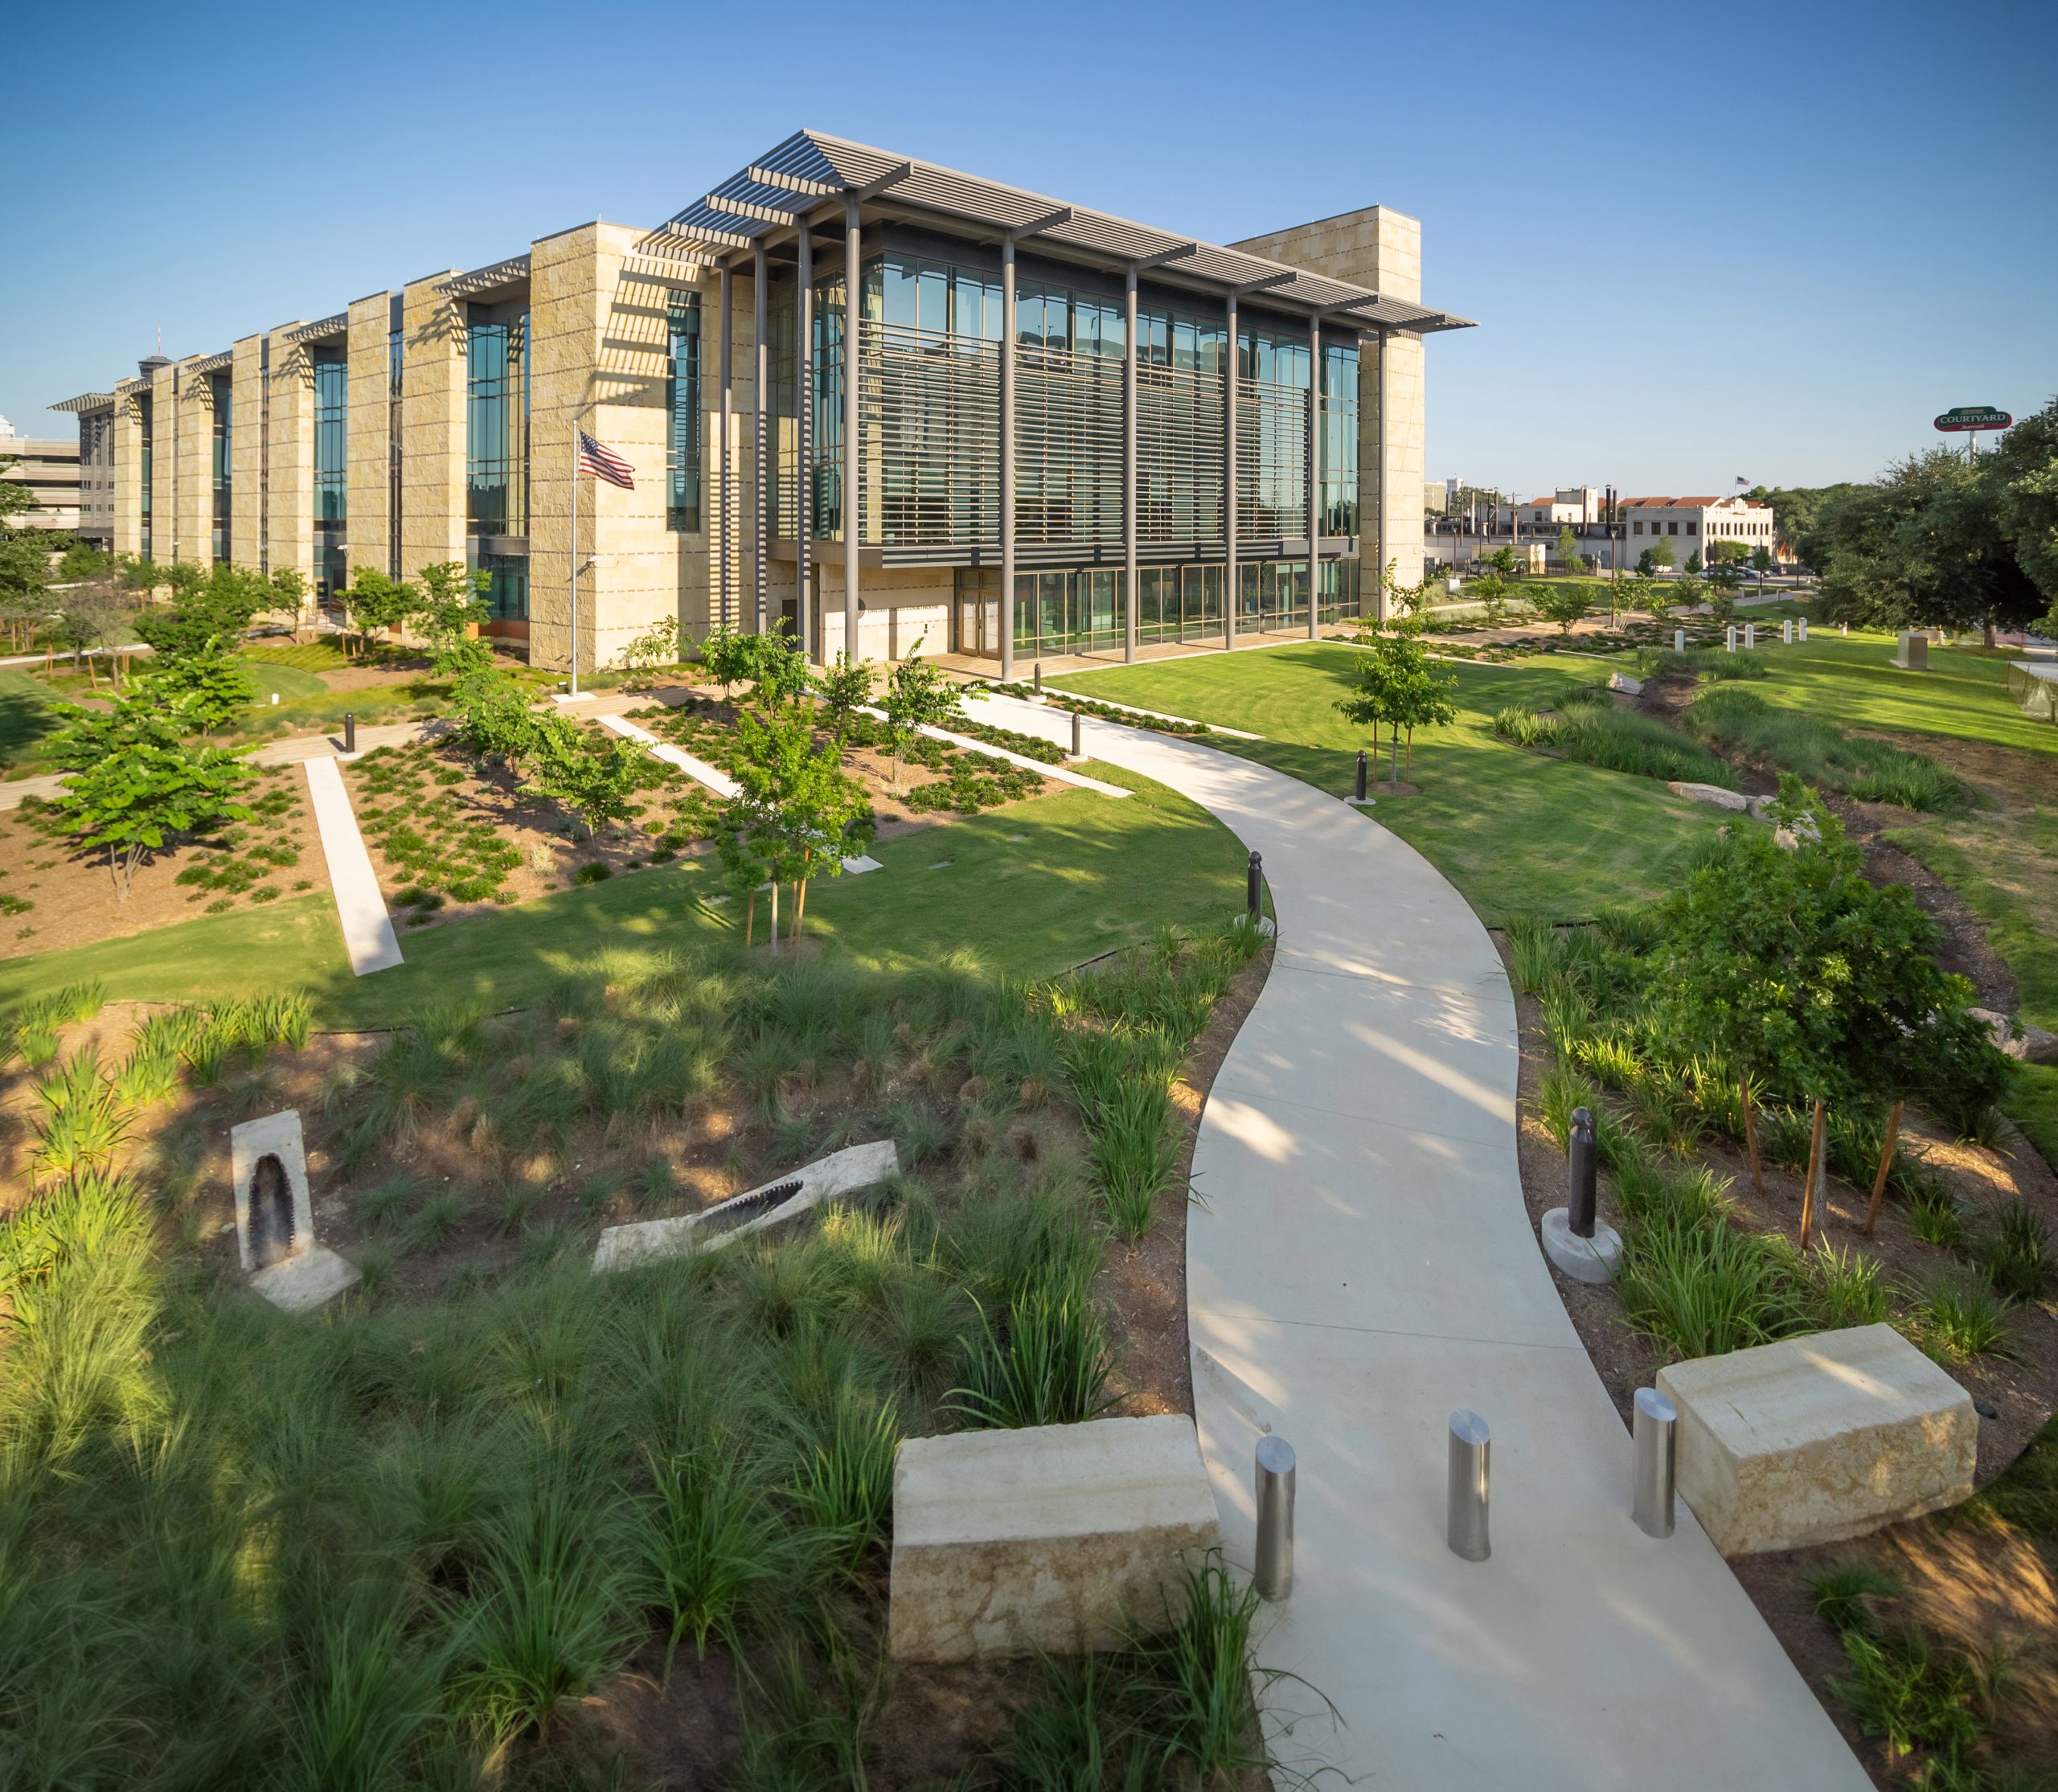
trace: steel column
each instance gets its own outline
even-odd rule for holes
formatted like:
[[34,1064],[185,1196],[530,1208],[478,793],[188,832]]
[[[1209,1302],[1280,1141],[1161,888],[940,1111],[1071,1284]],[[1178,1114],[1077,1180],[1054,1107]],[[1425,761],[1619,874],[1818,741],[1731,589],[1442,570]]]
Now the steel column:
[[720,270],[720,441],[719,461],[718,532],[716,540],[719,559],[716,620],[724,627],[733,625],[732,555],[733,552],[732,426],[733,317],[732,273],[726,262]]
[[1124,616],[1124,656],[1125,662],[1134,662],[1138,647],[1138,590],[1137,466],[1138,449],[1137,389],[1138,273],[1134,264],[1126,269],[1125,303],[1124,415],[1122,513],[1125,560]]
[[796,303],[795,533],[796,543],[796,634],[803,658],[810,658],[813,642],[810,582],[811,485],[812,308],[813,265],[811,232],[804,222],[797,232],[797,290]]
[[845,549],[844,648],[854,661],[859,655],[859,549],[861,524],[859,505],[859,379],[862,358],[861,336],[862,305],[860,207],[857,199],[847,202],[846,256],[843,347],[844,456],[844,492],[842,509]]
[[1322,408],[1322,356],[1319,314],[1310,314],[1310,379],[1306,478],[1310,583],[1307,634],[1311,641],[1318,636],[1321,507],[1322,493],[1321,453]]
[[1239,519],[1238,438],[1240,365],[1240,359],[1237,295],[1232,288],[1227,296],[1226,308],[1228,340],[1225,386],[1225,498],[1224,517],[1225,564],[1224,602],[1224,649],[1233,650],[1236,645],[1236,622],[1238,594],[1238,536]]
[[769,461],[768,453],[767,404],[769,381],[768,303],[768,264],[765,248],[759,244],[753,251],[754,408],[755,419],[753,539],[753,611],[752,633],[765,633],[768,606],[767,520]]
[[1015,506],[1016,339],[1016,261],[1015,232],[1003,234],[1002,247],[1002,340],[1000,364],[1000,414],[999,487],[1002,591],[999,601],[1000,674],[1002,682],[1012,681],[1014,675],[1015,595],[1016,547]]

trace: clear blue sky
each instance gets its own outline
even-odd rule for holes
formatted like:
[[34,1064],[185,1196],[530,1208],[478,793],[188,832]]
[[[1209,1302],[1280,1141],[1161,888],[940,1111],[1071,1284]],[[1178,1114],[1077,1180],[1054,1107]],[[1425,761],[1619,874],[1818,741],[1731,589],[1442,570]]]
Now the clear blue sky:
[[654,223],[803,125],[894,149],[1217,241],[1379,202],[1423,219],[1426,299],[1483,325],[1429,343],[1429,474],[1528,488],[1586,481],[1647,493],[1863,477],[1937,437],[1928,420],[1959,403],[2033,410],[2058,388],[2058,7],[2042,2],[1754,6],[1082,6],[500,4],[451,8],[359,0],[334,12],[258,6],[32,5],[8,30],[0,91],[10,176],[0,209],[0,409],[26,434],[71,430],[43,405],[129,373],[162,329],[167,353],[193,354],[445,267],[480,265],[592,217]]

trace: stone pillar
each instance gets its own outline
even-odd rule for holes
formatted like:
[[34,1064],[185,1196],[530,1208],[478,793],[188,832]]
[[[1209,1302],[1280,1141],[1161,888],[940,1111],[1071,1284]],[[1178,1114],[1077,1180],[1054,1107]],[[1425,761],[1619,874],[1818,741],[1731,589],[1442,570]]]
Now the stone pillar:
[[178,410],[176,487],[178,558],[206,568],[212,565],[212,460],[214,412],[211,375],[194,371],[202,357],[191,357],[178,363]]
[[[670,320],[674,292],[702,292],[686,275],[624,273],[625,263],[646,232],[601,221],[535,242],[530,252],[530,634],[531,663],[556,670],[570,665],[571,502],[574,429],[580,427],[631,464],[633,490],[625,490],[598,478],[577,480],[579,556],[587,566],[580,584],[579,662],[583,673],[621,663],[624,649],[667,616],[685,628],[705,617],[709,490],[704,465],[700,530],[674,534],[667,527],[667,400],[670,383]],[[711,270],[704,284],[703,342],[715,286]],[[692,603],[682,612],[683,572],[690,567]],[[703,355],[702,412],[708,404]]]
[[141,553],[141,465],[143,437],[140,400],[149,391],[146,383],[138,379],[120,382],[116,388],[113,428],[113,550],[117,555],[135,556]]
[[388,568],[392,538],[389,466],[391,294],[383,291],[353,301],[348,307],[346,330],[346,534],[350,572],[367,568],[383,574]]
[[168,363],[154,368],[150,376],[152,424],[151,535],[153,561],[159,564],[170,565],[180,555],[178,511],[178,405],[177,366]]
[[266,572],[264,513],[266,398],[265,338],[256,334],[237,340],[232,349],[231,494],[232,558],[236,565],[252,571]]
[[269,566],[270,572],[297,571],[311,589],[314,578],[313,502],[314,398],[311,357],[307,347],[284,342],[287,326],[271,332],[267,457],[269,464],[266,501]]
[[466,526],[465,322],[463,310],[439,289],[453,270],[409,283],[403,290],[402,494],[402,575],[411,577],[424,565],[465,559]]

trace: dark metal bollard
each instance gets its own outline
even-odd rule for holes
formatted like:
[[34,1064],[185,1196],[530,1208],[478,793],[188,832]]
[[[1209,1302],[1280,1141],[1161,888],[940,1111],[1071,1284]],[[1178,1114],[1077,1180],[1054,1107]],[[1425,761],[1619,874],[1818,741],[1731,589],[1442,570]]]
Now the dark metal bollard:
[[346,712],[343,720],[343,751],[346,753],[354,753],[355,750],[355,728],[354,712]]
[[1084,757],[1082,740],[1082,717],[1080,712],[1075,710],[1072,715],[1072,739],[1071,752],[1074,758]]
[[1462,1409],[1449,1415],[1447,1509],[1447,1544],[1453,1552],[1468,1561],[1484,1561],[1490,1557],[1489,1519],[1490,1432],[1486,1421],[1474,1413]]
[[1595,1232],[1597,1167],[1594,1120],[1590,1110],[1582,1106],[1576,1109],[1572,1113],[1568,1155],[1569,1189],[1568,1203],[1569,1229],[1577,1236],[1591,1240]]
[[1255,1481],[1257,1526],[1254,1584],[1261,1597],[1275,1601],[1288,1597],[1292,1588],[1296,1460],[1293,1450],[1284,1439],[1269,1434],[1259,1439],[1256,1451]]
[[1252,850],[1249,855],[1247,876],[1247,903],[1248,916],[1252,921],[1257,921],[1261,916],[1261,856],[1257,850]]
[[1039,660],[1035,663],[1033,670],[1034,689],[1036,695],[1041,697],[1043,694],[1043,671]]
[[1367,791],[1367,758],[1366,750],[1361,748],[1356,755],[1355,794],[1355,799],[1361,803],[1366,801]]

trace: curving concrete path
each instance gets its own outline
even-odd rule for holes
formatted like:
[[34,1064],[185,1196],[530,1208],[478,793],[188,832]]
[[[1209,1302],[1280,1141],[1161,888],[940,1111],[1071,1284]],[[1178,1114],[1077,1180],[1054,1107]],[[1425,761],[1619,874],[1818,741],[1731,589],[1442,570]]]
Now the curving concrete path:
[[[1525,1212],[1516,1159],[1517,1028],[1510,985],[1485,929],[1452,886],[1413,849],[1351,808],[1294,779],[1203,745],[1088,720],[1088,753],[1158,779],[1201,802],[1265,859],[1281,941],[1269,982],[1217,1076],[1197,1140],[1187,1267],[1196,1413],[1230,1560],[1248,1567],[1253,1540],[1252,1450],[1268,1429],[1293,1444],[1299,1462],[1294,1593],[1269,1613],[1261,1660],[1305,1678],[1277,1687],[1271,1739],[1289,1768],[1339,1767],[1348,1782],[1399,1792],[1689,1792],[1753,1786],[1865,1792],[1871,1782],[1683,1503],[1673,1539],[1647,1540],[1629,1519],[1630,1441],[1569,1321]],[[1469,1564],[1445,1547],[1445,1422],[1457,1407],[1482,1414],[1493,1427],[1492,1559]],[[1011,699],[971,699],[967,709],[1002,726],[1068,740],[1071,718]]]

